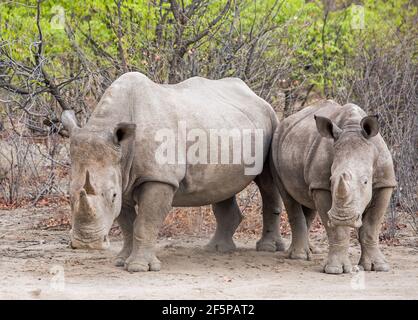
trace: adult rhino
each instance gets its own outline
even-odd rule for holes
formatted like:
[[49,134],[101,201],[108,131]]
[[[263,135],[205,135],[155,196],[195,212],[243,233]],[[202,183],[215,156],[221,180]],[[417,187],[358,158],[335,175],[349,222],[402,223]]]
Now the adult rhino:
[[326,101],[306,108],[281,122],[274,135],[272,143],[272,158],[275,170],[275,180],[287,211],[292,231],[292,241],[289,251],[289,258],[310,259],[310,250],[308,238],[308,231],[317,210],[327,231],[329,243],[328,258],[324,268],[325,273],[338,274],[351,271],[352,267],[348,255],[350,227],[359,228],[359,239],[361,246],[361,256],[359,264],[364,270],[387,271],[389,267],[383,255],[378,247],[380,226],[389,203],[392,191],[396,184],[391,154],[378,131],[377,116],[367,116],[361,108],[353,104],[349,104],[342,106],[332,101]]
[[[163,85],[154,83],[143,74],[134,72],[122,75],[106,91],[85,126],[79,128],[72,110],[63,112],[62,122],[70,137],[70,154],[72,162],[70,193],[72,216],[71,247],[76,248],[104,249],[108,244],[107,236],[113,222],[116,218],[123,232],[124,243],[115,263],[131,272],[160,270],[160,263],[155,254],[155,244],[160,226],[172,206],[199,206],[212,204],[217,223],[216,231],[207,248],[219,251],[228,251],[235,248],[232,236],[243,217],[234,196],[254,180],[260,189],[263,203],[263,234],[257,245],[257,249],[272,251],[283,249],[283,243],[279,233],[278,225],[281,208],[279,193],[274,186],[269,165],[263,166],[268,154],[273,133],[279,123],[271,106],[249,89],[242,80],[232,78],[213,80],[195,77],[175,85]],[[251,174],[246,174],[247,164],[243,159],[230,163],[197,162],[189,163],[188,152],[193,145],[189,138],[191,132],[193,137],[209,136],[214,129],[231,130],[235,132],[245,130],[261,130],[261,167]],[[184,147],[177,146],[176,150],[179,161],[163,163],[156,155],[162,147],[161,133],[173,132],[176,142],[188,139]],[[208,154],[213,146],[219,146],[220,151],[228,154],[242,148],[233,144],[228,146],[219,140],[207,147]],[[183,131],[179,123],[188,125],[189,132]],[[249,143],[255,148],[255,136]]]

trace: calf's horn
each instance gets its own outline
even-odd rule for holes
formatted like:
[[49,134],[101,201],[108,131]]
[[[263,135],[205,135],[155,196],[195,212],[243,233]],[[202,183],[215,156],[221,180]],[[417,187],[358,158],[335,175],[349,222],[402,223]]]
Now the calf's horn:
[[338,183],[337,189],[336,196],[341,199],[346,199],[348,196],[348,186],[343,177],[341,177]]

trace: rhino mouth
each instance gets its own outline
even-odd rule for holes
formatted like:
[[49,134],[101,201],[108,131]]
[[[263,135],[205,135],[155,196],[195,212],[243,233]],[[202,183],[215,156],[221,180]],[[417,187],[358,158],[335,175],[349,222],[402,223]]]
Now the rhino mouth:
[[329,227],[343,226],[347,226],[357,228],[361,227],[362,223],[362,216],[359,214],[336,214],[333,210],[329,210],[327,214],[329,219],[328,224]]
[[71,236],[71,239],[69,245],[72,249],[83,249],[104,250],[108,248],[109,248],[110,244],[107,234],[101,238],[94,240],[84,240],[74,236]]

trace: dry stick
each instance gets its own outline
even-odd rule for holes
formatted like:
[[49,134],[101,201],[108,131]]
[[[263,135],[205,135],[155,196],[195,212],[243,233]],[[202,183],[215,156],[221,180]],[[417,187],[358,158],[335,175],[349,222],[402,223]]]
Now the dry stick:
[[244,206],[242,209],[240,207],[241,211],[242,215],[249,206],[252,201],[252,200],[257,193],[257,189],[255,188],[252,192],[250,196],[251,197],[248,197]]
[[41,5],[42,0],[37,0],[37,6],[36,23],[38,31],[39,38],[37,46],[38,48],[37,52],[34,55],[36,65],[40,68],[42,74],[44,79],[43,80],[44,84],[49,88],[49,92],[52,94],[60,106],[64,110],[69,110],[71,109],[66,103],[60,94],[59,90],[52,79],[46,71],[41,60],[43,57],[43,35],[42,30],[40,25]]

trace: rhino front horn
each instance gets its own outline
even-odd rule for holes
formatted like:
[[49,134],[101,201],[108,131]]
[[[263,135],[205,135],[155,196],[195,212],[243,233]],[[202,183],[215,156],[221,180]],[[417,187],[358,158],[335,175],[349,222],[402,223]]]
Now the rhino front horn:
[[90,175],[88,169],[86,172],[86,176],[85,183],[84,187],[83,187],[87,195],[96,195],[96,193],[91,183],[90,179]]
[[79,213],[83,213],[86,217],[90,216],[94,216],[94,213],[92,208],[87,197],[87,193],[85,189],[81,189],[80,194],[80,196]]

